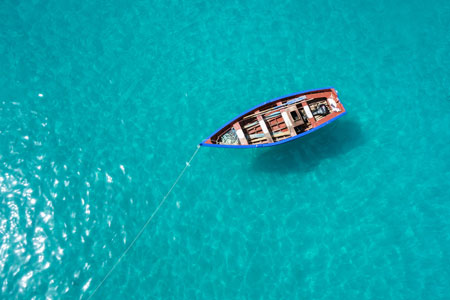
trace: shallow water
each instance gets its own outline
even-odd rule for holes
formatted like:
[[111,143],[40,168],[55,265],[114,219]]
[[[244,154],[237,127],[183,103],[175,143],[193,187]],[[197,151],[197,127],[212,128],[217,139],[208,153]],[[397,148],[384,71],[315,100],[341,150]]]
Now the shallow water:
[[231,3],[118,1],[81,3],[77,1],[26,1],[19,3],[7,0],[0,3],[0,91],[0,279],[1,299],[88,298],[165,195],[199,142],[232,117],[266,100],[303,90],[334,85],[349,114],[336,122],[298,140],[272,148],[244,150],[201,148],[189,169],[137,243],[95,294],[94,299],[136,298],[191,299],[444,299],[450,295],[450,91],[449,54],[450,3],[443,1],[381,1],[370,5],[357,0],[339,4],[326,1],[274,3],[264,2]]

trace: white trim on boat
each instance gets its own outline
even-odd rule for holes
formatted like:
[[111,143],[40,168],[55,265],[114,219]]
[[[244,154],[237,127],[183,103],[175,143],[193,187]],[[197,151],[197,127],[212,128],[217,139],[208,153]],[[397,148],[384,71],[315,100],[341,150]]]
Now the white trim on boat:
[[261,127],[264,133],[267,134],[269,133],[269,131],[264,121],[263,120],[259,120],[259,124]]
[[306,114],[309,119],[313,118],[313,116],[311,112],[310,107],[307,105],[303,106],[304,109]]
[[236,133],[239,139],[242,140],[240,139],[245,139],[245,136],[242,130],[243,129],[240,129],[236,130]]
[[283,119],[286,124],[288,128],[292,127],[292,123],[289,118],[286,112],[287,111],[283,111],[281,114]]

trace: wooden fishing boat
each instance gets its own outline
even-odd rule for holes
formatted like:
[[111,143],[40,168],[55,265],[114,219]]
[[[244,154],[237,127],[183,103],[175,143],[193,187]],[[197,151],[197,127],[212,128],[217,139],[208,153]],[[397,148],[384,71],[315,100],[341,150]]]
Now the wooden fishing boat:
[[236,148],[241,148],[264,147],[278,145],[298,138],[314,131],[330,123],[343,116],[346,112],[341,102],[338,98],[337,91],[332,87],[315,90],[311,90],[293,94],[274,99],[263,103],[238,116],[219,129],[200,144],[202,146]]

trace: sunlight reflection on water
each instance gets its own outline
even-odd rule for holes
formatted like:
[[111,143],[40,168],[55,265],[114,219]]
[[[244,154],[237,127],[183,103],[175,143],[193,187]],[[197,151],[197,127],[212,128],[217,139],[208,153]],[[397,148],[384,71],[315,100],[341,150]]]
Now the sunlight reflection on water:
[[[4,292],[13,284],[17,283],[17,292],[22,293],[29,289],[30,285],[34,285],[38,282],[34,278],[37,273],[51,267],[51,258],[47,258],[47,246],[51,243],[47,235],[46,230],[50,230],[53,226],[53,205],[51,201],[41,201],[40,209],[36,209],[37,199],[32,197],[33,189],[27,179],[23,178],[23,173],[12,169],[11,172],[6,172],[0,176],[0,193],[7,196],[3,198],[4,209],[1,210],[0,232],[2,236],[2,242],[0,248],[0,278],[3,279],[2,290]],[[8,271],[11,275],[5,278],[4,267],[8,266]],[[27,229],[35,226],[32,233]],[[32,289],[36,289],[35,285]]]

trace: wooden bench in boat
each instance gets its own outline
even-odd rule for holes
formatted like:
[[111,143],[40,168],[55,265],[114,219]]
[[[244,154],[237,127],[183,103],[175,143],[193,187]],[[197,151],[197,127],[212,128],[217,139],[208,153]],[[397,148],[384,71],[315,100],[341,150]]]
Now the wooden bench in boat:
[[233,127],[235,130],[241,144],[242,145],[248,145],[248,142],[238,121],[233,124]]
[[316,120],[315,119],[307,102],[303,102],[302,105],[304,110],[306,114],[308,119],[313,127],[315,127]]
[[273,143],[273,139],[269,130],[264,119],[261,115],[257,115],[257,119],[261,128],[262,129],[264,134],[266,138],[269,143]]

